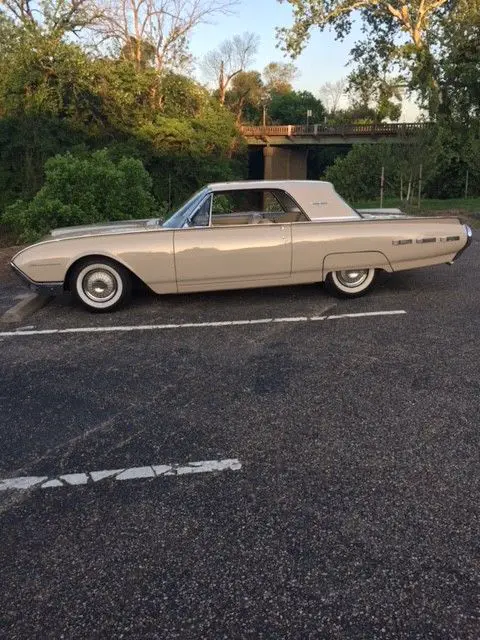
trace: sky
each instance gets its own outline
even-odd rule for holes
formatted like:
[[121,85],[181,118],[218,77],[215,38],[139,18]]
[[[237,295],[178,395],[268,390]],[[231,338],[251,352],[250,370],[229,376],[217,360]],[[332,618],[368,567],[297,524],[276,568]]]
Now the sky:
[[[281,4],[276,0],[239,0],[237,6],[230,15],[218,15],[211,18],[211,23],[199,25],[194,32],[190,40],[191,50],[196,60],[201,60],[205,53],[215,48],[224,40],[246,31],[258,34],[260,38],[258,54],[252,68],[261,70],[271,61],[290,61],[277,46],[275,27],[290,26],[293,22],[291,7],[287,2]],[[355,42],[361,38],[360,24],[354,24],[350,35],[342,41],[335,40],[334,33],[327,31],[313,30],[309,41],[303,52],[294,62],[300,73],[298,79],[293,83],[296,90],[308,90],[318,97],[319,88],[325,82],[334,81],[347,76],[351,68],[347,66],[349,52]],[[416,119],[418,111],[411,103],[405,105],[401,121],[411,121]],[[196,76],[203,81],[197,64]]]

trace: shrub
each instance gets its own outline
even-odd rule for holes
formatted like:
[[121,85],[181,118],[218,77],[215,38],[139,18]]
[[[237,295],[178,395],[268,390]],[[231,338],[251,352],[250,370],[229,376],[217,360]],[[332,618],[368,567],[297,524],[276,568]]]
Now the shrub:
[[22,240],[31,241],[45,234],[54,227],[147,217],[158,215],[158,208],[151,192],[152,180],[139,159],[122,157],[114,161],[105,149],[91,154],[73,155],[69,153],[58,155],[48,160],[45,165],[45,183],[30,202],[20,200],[7,208],[1,221]]

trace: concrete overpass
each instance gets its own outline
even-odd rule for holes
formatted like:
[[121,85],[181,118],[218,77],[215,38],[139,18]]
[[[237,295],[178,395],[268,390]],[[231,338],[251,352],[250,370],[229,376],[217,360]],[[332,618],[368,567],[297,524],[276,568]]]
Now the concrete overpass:
[[308,150],[318,146],[391,143],[407,143],[430,127],[428,123],[381,123],[365,125],[343,125],[335,126],[317,125],[243,126],[241,131],[247,142],[250,151],[263,151],[263,179],[305,179],[307,175],[307,158]]

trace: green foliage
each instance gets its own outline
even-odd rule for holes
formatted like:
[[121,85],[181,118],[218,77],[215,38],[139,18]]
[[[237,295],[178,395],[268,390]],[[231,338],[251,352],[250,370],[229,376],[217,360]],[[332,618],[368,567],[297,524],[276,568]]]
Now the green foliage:
[[107,221],[149,217],[159,213],[151,191],[152,179],[139,160],[125,157],[113,162],[105,149],[89,154],[74,155],[70,153],[56,156],[48,160],[45,165],[46,177],[44,185],[30,202],[20,200],[8,207],[2,219],[2,223],[26,240],[34,239],[46,233],[54,227]]
[[231,84],[231,89],[227,92],[225,104],[232,112],[236,117],[237,122],[243,121],[258,122],[260,117],[261,105],[265,90],[259,73],[255,71],[241,72],[234,77]]
[[480,145],[478,133],[461,128],[443,125],[434,127],[423,137],[407,144],[375,145],[355,145],[346,156],[337,158],[332,166],[328,167],[325,173],[326,179],[334,183],[339,193],[354,201],[371,199],[380,196],[380,177],[383,166],[385,171],[385,196],[395,197],[399,195],[402,182],[406,194],[408,182],[411,184],[411,193],[418,194],[420,168],[422,173],[421,195],[430,198],[458,198],[464,195],[467,175],[468,171],[469,196],[480,196]]
[[372,198],[378,195],[380,190],[380,179],[382,166],[384,166],[388,184],[397,182],[399,170],[395,150],[392,145],[355,145],[345,157],[337,157],[333,165],[328,168],[325,174],[325,178],[334,184],[337,191],[346,199],[352,201]]
[[348,92],[352,98],[351,109],[352,113],[356,111],[365,114],[365,120],[377,123],[387,120],[394,121],[398,121],[401,115],[402,109],[402,96],[399,88],[401,81],[399,77],[388,78],[384,77],[380,78],[368,68],[361,68],[349,74],[348,81],[349,81]]
[[268,108],[269,121],[273,124],[283,125],[292,124],[306,124],[307,114],[307,110],[312,110],[313,114],[309,121],[312,123],[318,123],[323,121],[326,112],[322,102],[311,93],[307,91],[292,91],[288,93],[273,93]]
[[[46,163],[49,158],[70,151],[76,155],[107,147],[117,163],[125,155],[141,160],[155,179],[154,191],[159,202],[179,202],[192,193],[202,179],[237,177],[244,174],[246,157],[231,113],[220,106],[206,90],[190,79],[174,73],[160,75],[152,67],[140,67],[123,55],[118,59],[90,57],[81,47],[41,33],[16,27],[0,13],[0,34],[6,37],[0,41],[0,213],[19,199],[25,202],[9,212],[9,218],[17,227],[23,220],[29,233],[43,232],[43,228],[54,222],[58,210],[59,224],[88,220],[87,202],[69,203],[41,192],[31,201],[44,184]],[[123,211],[112,201],[112,211],[92,209],[91,216],[117,216]],[[38,226],[32,220],[37,214],[39,218]]]

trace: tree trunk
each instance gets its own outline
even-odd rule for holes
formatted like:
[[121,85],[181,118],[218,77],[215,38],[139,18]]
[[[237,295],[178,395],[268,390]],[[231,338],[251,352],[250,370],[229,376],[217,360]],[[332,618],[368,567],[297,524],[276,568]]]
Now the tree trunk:
[[219,81],[219,100],[221,105],[224,105],[225,101],[226,93],[226,86],[225,77],[224,62],[222,61],[220,66]]

